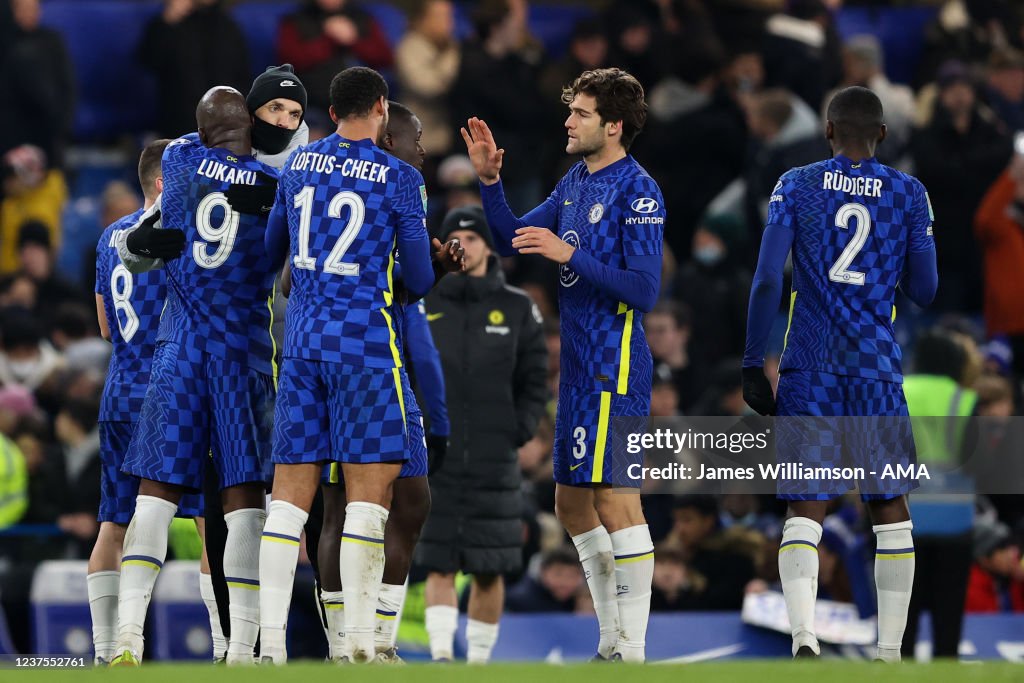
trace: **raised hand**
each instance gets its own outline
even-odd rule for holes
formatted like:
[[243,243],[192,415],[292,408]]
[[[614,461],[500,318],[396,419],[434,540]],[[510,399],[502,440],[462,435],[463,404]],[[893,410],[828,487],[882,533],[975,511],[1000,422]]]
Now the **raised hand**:
[[465,270],[464,249],[461,247],[458,239],[454,239],[442,244],[437,238],[433,238],[432,242],[433,256],[434,259],[446,273],[461,272]]
[[490,130],[486,123],[479,118],[473,117],[467,121],[467,127],[461,128],[461,134],[467,146],[467,152],[480,179],[486,185],[494,184],[498,181],[505,149],[498,149]]

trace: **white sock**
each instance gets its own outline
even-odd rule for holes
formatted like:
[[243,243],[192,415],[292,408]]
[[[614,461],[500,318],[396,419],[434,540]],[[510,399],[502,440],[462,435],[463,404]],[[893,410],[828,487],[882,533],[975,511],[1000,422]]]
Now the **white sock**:
[[227,664],[252,664],[255,645],[260,629],[259,611],[260,599],[259,568],[261,536],[267,513],[261,508],[243,508],[224,515],[227,532],[224,553],[224,571],[229,593],[230,639],[227,654]]
[[299,550],[299,540],[309,514],[286,501],[272,500],[262,533],[259,554],[259,614],[261,630],[261,657],[270,657],[275,664],[283,664],[287,661],[286,642],[286,628]]
[[345,654],[344,642],[345,632],[344,591],[327,591],[321,590],[320,597],[326,615],[327,623],[329,651],[329,659],[336,660]]
[[619,634],[619,613],[616,595],[616,583],[614,553],[610,536],[603,525],[572,538],[580,560],[593,601],[599,624],[600,636],[597,653],[603,657],[610,658],[614,650]]
[[902,643],[913,586],[915,567],[915,554],[912,535],[913,525],[911,521],[872,526],[876,537],[875,579],[878,603],[878,636],[877,657],[888,662],[899,662]]
[[454,660],[454,636],[457,628],[458,608],[446,605],[426,606],[425,613],[425,627],[429,637],[431,656],[432,660]]
[[468,646],[467,661],[471,664],[487,664],[498,637],[499,627],[497,623],[492,624],[480,621],[469,619],[467,623],[466,637]]
[[218,661],[226,656],[227,648],[227,641],[224,635],[220,620],[211,574],[200,573],[199,578],[201,596],[209,614],[213,647],[213,658]]
[[92,629],[95,657],[109,662],[114,655],[117,638],[118,619],[117,614],[120,572],[112,570],[94,572],[87,576],[87,586],[92,624]]
[[793,636],[792,651],[794,656],[801,646],[808,646],[817,654],[821,654],[814,628],[814,614],[819,567],[818,546],[822,533],[822,526],[810,518],[792,517],[785,522],[779,552],[779,572]]
[[616,598],[619,614],[619,634],[615,649],[625,662],[643,662],[645,658],[645,643],[650,607],[654,562],[653,544],[647,524],[643,524],[619,530],[609,535],[615,558]]
[[395,646],[396,634],[406,593],[406,585],[381,584],[376,611],[375,649],[379,652],[389,650]]
[[144,642],[143,631],[149,603],[158,574],[166,557],[168,530],[178,508],[174,503],[152,496],[138,495],[135,512],[126,532],[121,563],[118,609],[118,640],[115,655],[129,649],[141,658]]
[[346,516],[342,535],[340,553],[340,573],[346,596],[345,617],[345,642],[348,655],[353,662],[369,661],[374,655],[375,616],[385,560],[384,549],[384,532],[389,510],[381,506],[366,502],[350,502],[346,507]]

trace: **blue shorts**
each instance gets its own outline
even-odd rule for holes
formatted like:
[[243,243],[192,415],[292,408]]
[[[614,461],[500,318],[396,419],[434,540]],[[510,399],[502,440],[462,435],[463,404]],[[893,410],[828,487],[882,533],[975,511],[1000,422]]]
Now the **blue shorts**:
[[[559,391],[553,452],[554,479],[556,483],[573,486],[588,486],[598,484],[610,484],[616,486],[639,487],[641,481],[627,476],[629,465],[643,463],[643,453],[631,454],[616,446],[619,442],[613,433],[613,418],[642,418],[645,425],[650,413],[650,395],[631,393],[623,394],[561,385]],[[615,420],[622,428],[621,420]]]
[[409,385],[403,368],[373,368],[292,358],[284,358],[276,408],[273,459],[274,464],[300,464],[332,461],[353,464],[402,462],[408,459],[408,440],[405,405]]
[[[428,468],[428,457],[422,415],[415,403],[415,399],[411,392],[406,395],[412,397],[414,410],[408,413],[407,426],[409,437],[409,459],[403,463],[398,478],[426,477]],[[325,465],[321,481],[326,484],[340,484],[343,480],[340,464],[335,462]]]
[[[99,429],[101,453],[101,497],[98,517],[98,521],[127,525],[133,516],[139,484],[139,477],[122,472],[121,468],[135,428],[135,422],[111,422],[103,421],[98,424]],[[177,517],[204,517],[204,501],[201,493],[191,493],[183,496],[179,503]]]
[[141,416],[124,464],[124,471],[145,478],[197,490],[202,488],[205,459],[212,451],[221,489],[254,482],[267,483],[274,396],[274,381],[271,376],[252,370],[246,365],[213,357],[201,350],[176,342],[161,342],[157,347]]
[[897,383],[812,371],[792,370],[780,375],[777,398],[777,461],[817,468],[859,468],[864,473],[854,478],[779,479],[779,498],[789,500],[831,500],[859,485],[862,500],[888,500],[908,493],[919,485],[915,480],[907,476],[893,478],[886,476],[886,466],[897,471],[917,462],[911,424],[902,385]]

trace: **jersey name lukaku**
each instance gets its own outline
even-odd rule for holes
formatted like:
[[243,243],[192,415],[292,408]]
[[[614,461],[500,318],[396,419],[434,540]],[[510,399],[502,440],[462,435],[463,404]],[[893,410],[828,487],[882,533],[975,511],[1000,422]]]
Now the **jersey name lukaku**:
[[272,297],[275,271],[263,245],[267,219],[232,211],[224,193],[232,183],[257,184],[257,171],[276,176],[276,170],[248,156],[236,156],[224,149],[204,147],[193,135],[173,141],[165,151],[162,162],[164,185],[161,220],[165,227],[183,229],[187,237],[183,255],[166,263],[167,300],[158,335],[158,341],[181,341],[188,339],[191,344],[215,357],[238,361],[259,372],[273,374],[273,342],[270,334]]
[[114,241],[118,232],[134,225],[144,213],[141,209],[111,224],[102,234],[97,247],[97,259],[95,292],[103,297],[104,309],[111,335],[112,355],[101,402],[100,421],[132,422],[137,421],[149,381],[160,316],[165,300],[165,275],[162,269],[156,269],[140,274],[133,275],[121,264]]
[[[559,182],[545,204],[553,208],[559,237],[609,266],[625,270],[627,256],[661,255],[665,216],[663,199],[657,184],[632,157],[628,156],[593,174],[588,173],[585,162],[577,163]],[[622,394],[634,392],[649,396],[651,390],[652,360],[641,322],[642,314],[609,296],[579,277],[567,263],[559,267],[559,306],[561,313],[561,382],[568,385]]]
[[933,246],[931,208],[924,187],[916,178],[869,159],[856,164],[842,156],[789,171],[781,177],[770,198],[768,223],[793,230],[793,286],[789,327],[780,370],[805,370],[902,383],[901,351],[893,336],[894,294],[904,270],[908,252],[925,251]]
[[425,187],[418,171],[365,140],[353,141],[334,134],[298,150],[286,163],[278,190],[277,202],[286,208],[292,271],[292,281],[283,353],[287,357],[357,365],[373,368],[393,368],[402,366],[393,299],[396,243],[401,239],[425,239]]

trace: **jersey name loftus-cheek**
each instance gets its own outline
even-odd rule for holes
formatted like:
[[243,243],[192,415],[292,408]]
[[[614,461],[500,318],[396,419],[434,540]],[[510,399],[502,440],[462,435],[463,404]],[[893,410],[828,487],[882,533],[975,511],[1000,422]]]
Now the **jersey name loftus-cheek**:
[[[348,158],[340,163],[340,173],[344,176],[380,183],[386,183],[390,167],[366,160]],[[291,170],[331,174],[338,168],[336,157],[312,152],[304,152],[297,155],[291,166]]]

